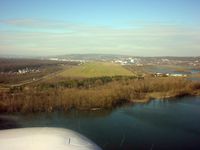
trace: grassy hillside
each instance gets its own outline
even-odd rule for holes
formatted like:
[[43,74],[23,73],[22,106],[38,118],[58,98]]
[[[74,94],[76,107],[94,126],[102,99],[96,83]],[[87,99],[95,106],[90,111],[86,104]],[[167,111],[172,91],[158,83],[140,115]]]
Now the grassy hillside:
[[133,73],[119,65],[111,63],[105,62],[90,62],[92,63],[88,63],[78,66],[68,69],[67,69],[59,75],[63,77],[92,77],[109,76],[113,76],[120,75],[129,76],[133,75]]

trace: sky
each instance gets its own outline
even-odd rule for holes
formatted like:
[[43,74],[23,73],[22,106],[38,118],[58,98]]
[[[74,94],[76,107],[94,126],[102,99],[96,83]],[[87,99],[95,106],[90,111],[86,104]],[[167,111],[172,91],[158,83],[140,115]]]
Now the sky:
[[200,56],[200,0],[0,0],[0,56],[7,55],[40,56],[44,56],[70,54],[84,54],[88,53],[105,54],[120,54],[138,56]]

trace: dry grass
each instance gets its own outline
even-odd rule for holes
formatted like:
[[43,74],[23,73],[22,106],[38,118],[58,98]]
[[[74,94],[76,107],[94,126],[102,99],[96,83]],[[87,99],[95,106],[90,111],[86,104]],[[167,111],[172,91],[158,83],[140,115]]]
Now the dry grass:
[[37,88],[33,86],[27,87],[23,89],[17,89],[10,91],[6,91],[0,93],[0,111],[5,112],[20,112],[18,111],[27,112],[34,112],[49,111],[49,112],[57,110],[67,111],[67,110],[75,108],[76,109],[85,109],[90,110],[96,108],[110,108],[129,102],[144,102],[156,98],[165,98],[182,96],[189,95],[200,95],[200,83],[188,81],[181,78],[146,78],[143,80],[139,80],[135,79],[131,80],[127,80],[113,81],[107,84],[94,87],[90,88],[62,88],[64,87],[51,88],[47,90],[42,90]]

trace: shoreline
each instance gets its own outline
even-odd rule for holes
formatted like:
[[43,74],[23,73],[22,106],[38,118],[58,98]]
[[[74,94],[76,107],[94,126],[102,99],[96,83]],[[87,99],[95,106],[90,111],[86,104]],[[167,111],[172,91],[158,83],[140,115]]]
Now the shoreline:
[[98,112],[99,111],[110,110],[114,109],[118,107],[123,107],[124,105],[129,106],[135,104],[143,104],[148,103],[155,100],[164,101],[173,101],[174,98],[192,97],[196,97],[200,96],[200,90],[198,94],[190,94],[182,96],[171,95],[169,96],[170,95],[163,97],[164,96],[159,97],[149,98],[133,100],[128,100],[127,102],[123,103],[122,104],[107,108],[103,107],[99,107],[85,108],[71,108],[66,110],[60,109],[59,109],[52,111],[37,111],[33,112],[29,111],[24,112],[19,111],[15,112],[17,111],[0,111],[2,113],[40,113],[44,112],[48,113],[55,112],[70,112],[71,110],[84,111]]
[[[196,97],[200,96],[200,90],[198,94],[191,94],[180,96],[174,95],[160,96],[161,97],[148,98],[142,99],[130,100],[126,103],[124,103],[128,105],[135,104],[144,104],[150,102],[150,101],[159,100],[165,101],[166,100],[172,100],[172,102],[174,98],[178,98],[189,97]],[[93,108],[89,109],[77,109],[81,111],[82,110],[94,111],[98,111],[105,110],[105,108]],[[123,105],[119,105],[116,107],[120,107],[124,105],[122,104]]]

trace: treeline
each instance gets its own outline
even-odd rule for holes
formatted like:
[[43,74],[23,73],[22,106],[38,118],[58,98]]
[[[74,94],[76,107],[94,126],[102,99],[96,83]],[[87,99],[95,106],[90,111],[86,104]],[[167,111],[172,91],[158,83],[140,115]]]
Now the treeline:
[[44,82],[37,84],[37,88],[43,90],[47,90],[51,88],[91,88],[107,84],[108,83],[115,81],[124,81],[136,79],[144,79],[143,77],[129,76],[102,76],[104,77],[100,77],[84,78],[70,78],[66,80],[56,81]]
[[35,69],[49,67],[56,66],[64,64],[65,65],[75,65],[79,64],[76,62],[72,62],[54,61],[47,60],[33,59],[12,59],[0,58],[0,72],[8,72],[10,71],[15,72],[19,70],[19,69],[23,69],[27,67],[30,69]]
[[135,79],[119,80],[114,80],[105,84],[88,88],[69,87],[64,87],[50,88],[47,90],[42,90],[36,86],[31,86],[19,89],[14,89],[7,92],[0,92],[0,112],[40,112],[47,111],[45,112],[58,111],[67,111],[71,109],[75,109],[92,110],[90,109],[112,108],[121,105],[125,103],[133,102],[146,102],[152,99],[159,98],[165,98],[182,96],[189,95],[200,95],[200,82],[193,82],[186,80],[182,78],[168,77],[170,78],[146,78],[142,80]]

